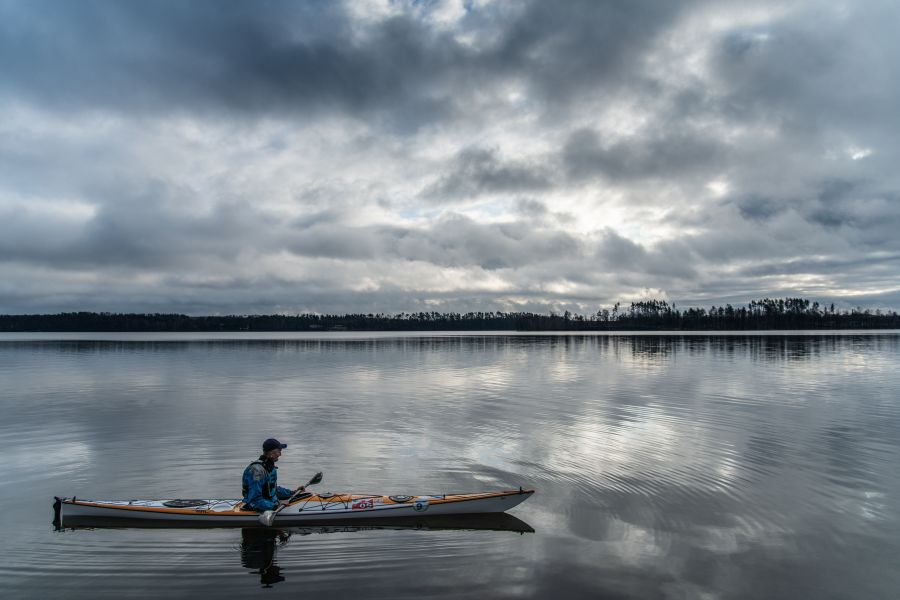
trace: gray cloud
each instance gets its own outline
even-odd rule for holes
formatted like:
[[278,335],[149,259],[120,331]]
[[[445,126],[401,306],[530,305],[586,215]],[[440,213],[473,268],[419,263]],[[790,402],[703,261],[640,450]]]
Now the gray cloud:
[[496,69],[525,76],[542,95],[563,104],[569,102],[578,91],[593,91],[598,84],[608,80],[612,84],[633,79],[634,69],[656,36],[673,23],[680,13],[693,3],[676,3],[654,0],[641,0],[625,3],[599,3],[588,0],[568,2],[563,10],[546,2],[530,2],[505,28],[499,37],[501,41],[481,61]]
[[605,143],[597,133],[591,130],[579,130],[572,133],[561,152],[569,176],[577,180],[599,174],[612,179],[637,179],[690,176],[699,169],[714,173],[716,168],[721,166],[726,149],[722,143],[687,132],[679,131],[676,126],[627,140]]
[[475,198],[483,194],[527,192],[539,192],[551,188],[551,175],[543,164],[530,164],[524,161],[505,161],[498,157],[495,150],[468,148],[458,154],[452,166],[452,170],[427,188],[423,193],[424,198]]
[[485,7],[484,11],[470,11],[463,24],[487,40],[475,48],[462,44],[445,32],[427,28],[412,14],[398,14],[356,32],[341,4],[272,1],[251,6],[238,0],[158,3],[90,1],[77,4],[48,0],[32,5],[10,3],[3,6],[3,27],[0,31],[0,67],[4,71],[0,91],[60,110],[103,108],[128,111],[228,111],[257,114],[274,111],[295,114],[314,109],[347,111],[357,114],[383,113],[395,126],[452,117],[473,94],[497,79],[524,79],[544,100],[570,101],[573,93],[592,89],[600,80],[631,79],[631,69],[654,36],[664,30],[686,5],[654,0],[612,5],[585,1],[568,3],[564,10],[539,2]]
[[369,30],[364,40],[354,40],[339,6],[326,3],[265,2],[252,6],[240,1],[182,3],[100,2],[42,2],[30,7],[15,3],[6,5],[0,42],[0,67],[5,72],[0,91],[58,110],[104,110],[174,112],[220,111],[257,114],[273,111],[297,114],[310,110],[335,108],[361,114],[385,106],[428,119],[449,109],[445,98],[431,97],[420,85],[458,60],[460,49],[445,38],[430,35],[405,17],[390,19]]
[[300,230],[289,244],[290,251],[303,256],[360,259],[375,259],[384,258],[425,262],[444,267],[476,266],[489,270],[519,267],[564,258],[580,252],[582,247],[577,240],[563,232],[540,230],[525,222],[513,222],[497,224],[481,224],[464,216],[450,213],[436,220],[428,228],[420,229],[378,226],[360,227],[334,226],[314,226]]
[[660,244],[650,251],[641,245],[621,236],[614,231],[606,230],[597,251],[598,257],[606,268],[613,271],[625,271],[632,274],[639,273],[644,276],[650,275],[667,279],[672,278],[691,279],[695,277],[696,273],[692,265],[693,261],[692,251],[687,245],[680,242],[668,242]]
[[771,218],[787,209],[789,204],[778,199],[761,196],[751,195],[733,199],[734,204],[740,212],[741,216],[750,221],[763,222],[770,220]]
[[842,7],[813,0],[787,6],[773,2],[738,11],[728,0],[604,2],[387,3],[383,15],[351,2],[0,2],[0,312],[73,309],[223,311],[516,308],[582,310],[647,294],[703,303],[787,294],[898,307],[900,180],[897,170],[900,45],[893,31],[900,9],[889,1]]
[[266,246],[267,225],[272,223],[271,217],[256,212],[245,203],[220,203],[204,215],[187,215],[182,209],[195,199],[193,190],[174,189],[158,181],[148,181],[138,189],[101,189],[89,196],[100,208],[87,220],[7,210],[0,213],[0,261],[23,262],[63,268],[103,269],[107,268],[162,269],[169,267],[224,263],[234,260],[246,245],[262,251]]
[[739,272],[742,276],[751,277],[816,273],[824,272],[835,274],[855,272],[861,277],[863,270],[876,273],[876,281],[893,273],[900,265],[900,252],[876,257],[858,255],[853,257],[820,259],[812,258],[791,259],[775,261],[768,261],[743,268]]
[[542,217],[548,213],[548,210],[545,204],[539,201],[532,199],[521,199],[516,201],[516,208],[522,215],[533,217]]
[[896,124],[878,122],[898,90],[897,82],[891,78],[882,78],[880,74],[897,68],[900,59],[885,36],[898,15],[897,6],[887,2],[875,2],[865,11],[819,10],[815,3],[809,3],[809,11],[816,13],[818,19],[803,19],[804,12],[764,24],[730,31],[718,42],[714,56],[716,72],[727,89],[724,105],[739,118],[767,118],[798,132],[822,131],[831,127],[849,127],[858,132],[876,133],[884,127],[896,131]]

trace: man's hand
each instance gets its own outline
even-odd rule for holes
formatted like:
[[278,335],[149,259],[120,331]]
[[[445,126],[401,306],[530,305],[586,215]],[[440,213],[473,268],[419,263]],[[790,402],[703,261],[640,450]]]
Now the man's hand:
[[304,488],[306,487],[302,485],[296,489],[295,492],[296,493],[300,492],[304,492],[306,488]]

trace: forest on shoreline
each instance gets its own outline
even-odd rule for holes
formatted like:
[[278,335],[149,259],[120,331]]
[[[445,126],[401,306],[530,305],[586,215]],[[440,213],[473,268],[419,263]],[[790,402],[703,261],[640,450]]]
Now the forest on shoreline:
[[840,310],[801,298],[767,299],[752,301],[745,306],[733,306],[679,309],[663,300],[633,301],[627,308],[618,303],[611,309],[601,309],[592,314],[584,315],[569,313],[544,315],[530,312],[479,312],[457,313],[420,312],[389,314],[364,314],[324,315],[317,314],[271,315],[191,316],[180,314],[153,314],[78,312],[52,314],[0,315],[0,332],[202,332],[225,331],[467,331],[507,330],[512,331],[588,331],[647,330],[674,331],[727,330],[846,329],[900,329],[900,315],[895,311],[860,309]]

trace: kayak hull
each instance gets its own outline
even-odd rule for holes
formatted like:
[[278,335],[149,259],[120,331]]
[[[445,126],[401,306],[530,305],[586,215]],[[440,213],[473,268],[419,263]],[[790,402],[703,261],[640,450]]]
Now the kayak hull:
[[[348,494],[312,494],[294,501],[279,512],[275,521],[280,525],[286,526],[311,522],[411,517],[489,513],[500,513],[516,506],[531,496],[535,491],[521,489],[512,491],[428,496],[387,496]],[[67,518],[90,518],[141,520],[208,525],[252,526],[259,523],[259,513],[243,509],[243,502],[234,499],[222,500],[86,500],[74,498],[57,498],[56,508],[59,521],[64,524]]]
[[[256,524],[248,528],[266,531],[277,530],[300,535],[388,530],[440,531],[453,530],[478,531],[482,530],[515,532],[520,533],[534,533],[534,528],[527,523],[507,512],[449,515],[439,515],[382,519],[376,518],[358,518],[349,521],[338,519],[284,525],[276,519],[272,528],[264,528]],[[210,529],[227,528],[229,524],[197,523],[189,521],[176,521],[78,516],[67,516],[65,523],[54,522],[56,531],[70,531],[114,528],[139,529]],[[248,529],[247,525],[240,528]]]

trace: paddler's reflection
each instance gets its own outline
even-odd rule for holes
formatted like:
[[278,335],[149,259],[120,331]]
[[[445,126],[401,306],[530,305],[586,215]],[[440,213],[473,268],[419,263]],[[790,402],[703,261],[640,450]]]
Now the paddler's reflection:
[[263,587],[271,587],[275,584],[285,580],[276,562],[277,549],[285,545],[290,537],[290,533],[281,529],[258,528],[244,528],[242,532],[241,551],[241,563],[246,568],[253,569],[252,574],[258,574]]

